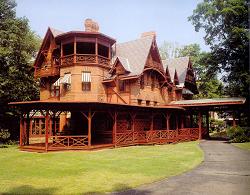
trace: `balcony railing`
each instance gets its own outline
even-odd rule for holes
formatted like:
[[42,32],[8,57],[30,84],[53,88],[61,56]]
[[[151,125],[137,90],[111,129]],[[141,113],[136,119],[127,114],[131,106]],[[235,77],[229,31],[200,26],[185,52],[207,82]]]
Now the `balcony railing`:
[[59,66],[45,66],[41,68],[36,68],[35,71],[34,75],[37,79],[37,77],[42,77],[55,76],[60,75]]
[[75,63],[83,65],[92,64],[97,64],[108,67],[110,66],[110,59],[99,55],[91,54],[72,54],[70,55],[69,55],[61,57],[61,66],[70,66],[74,64]]

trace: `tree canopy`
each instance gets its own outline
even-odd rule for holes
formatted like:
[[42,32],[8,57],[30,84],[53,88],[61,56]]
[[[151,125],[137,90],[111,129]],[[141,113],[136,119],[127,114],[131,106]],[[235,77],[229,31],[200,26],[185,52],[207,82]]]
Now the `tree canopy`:
[[249,85],[250,81],[249,66],[249,36],[248,9],[247,0],[204,0],[203,2],[199,3],[193,13],[189,18],[194,26],[196,31],[203,29],[206,34],[204,38],[207,45],[209,45],[211,50],[211,54],[208,60],[210,66],[208,71],[212,76],[217,72],[223,73],[223,80],[227,83],[226,90],[226,94],[233,96],[240,96],[249,97]]
[[10,128],[14,125],[11,121],[16,121],[14,113],[8,107],[7,103],[13,101],[21,101],[30,100],[38,98],[38,90],[36,82],[34,81],[32,63],[37,51],[40,44],[40,38],[32,31],[31,31],[26,18],[20,18],[16,17],[15,9],[16,5],[15,1],[11,0],[0,0],[0,108],[0,128]]

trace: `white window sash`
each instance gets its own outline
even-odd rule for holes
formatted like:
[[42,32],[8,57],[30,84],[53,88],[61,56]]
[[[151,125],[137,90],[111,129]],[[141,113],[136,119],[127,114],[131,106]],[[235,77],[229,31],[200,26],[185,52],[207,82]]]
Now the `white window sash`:
[[82,82],[91,82],[91,73],[89,72],[82,72]]
[[67,84],[71,84],[71,74],[65,74],[63,78],[62,78],[60,83]]

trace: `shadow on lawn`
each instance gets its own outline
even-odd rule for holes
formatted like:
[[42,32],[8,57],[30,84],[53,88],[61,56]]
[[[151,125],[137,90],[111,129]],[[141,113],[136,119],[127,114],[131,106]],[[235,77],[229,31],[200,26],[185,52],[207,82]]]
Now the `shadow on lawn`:
[[[130,188],[132,187],[125,185],[127,184],[115,184],[112,190],[113,191],[115,191],[109,194],[114,195],[145,195],[152,194],[152,192],[144,190],[132,189]],[[108,193],[92,192],[88,192],[84,194],[87,195],[101,195],[106,194]]]
[[16,194],[21,194],[25,195],[28,194],[36,194],[51,195],[55,193],[57,189],[55,188],[35,188],[29,185],[24,185],[22,186],[16,187],[9,190],[9,191],[1,194],[5,195]]

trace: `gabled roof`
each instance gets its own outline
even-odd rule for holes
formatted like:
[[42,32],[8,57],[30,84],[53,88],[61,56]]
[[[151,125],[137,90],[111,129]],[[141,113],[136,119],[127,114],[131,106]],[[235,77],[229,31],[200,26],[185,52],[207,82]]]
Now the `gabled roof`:
[[131,72],[131,66],[128,59],[120,56],[117,57],[117,58],[120,62],[126,71]]
[[50,27],[49,28],[53,36],[55,37],[59,35],[64,33],[64,32]]
[[114,58],[115,60],[118,56],[123,62],[122,62],[125,66],[129,65],[131,71],[128,76],[136,75],[140,75],[143,72],[146,62],[154,37],[152,36],[148,36],[139,39],[123,43],[120,43],[116,45],[116,50]]
[[175,70],[177,71],[177,73],[180,85],[182,82],[184,85],[185,81],[187,72],[189,61],[189,57],[178,57],[180,58],[175,58],[171,59],[163,60],[163,64],[165,71],[167,66],[169,70],[169,72],[172,80],[173,82]]

